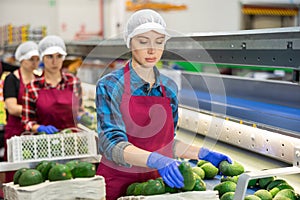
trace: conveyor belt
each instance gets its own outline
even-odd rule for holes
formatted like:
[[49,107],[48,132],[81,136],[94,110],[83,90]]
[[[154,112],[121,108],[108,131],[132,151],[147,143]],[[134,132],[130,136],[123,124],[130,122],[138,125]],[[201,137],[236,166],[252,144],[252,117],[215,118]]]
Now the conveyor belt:
[[[183,72],[176,77],[181,87],[179,91],[179,103],[185,106],[208,111],[214,113],[236,118],[244,121],[248,121],[273,127],[277,129],[283,129],[300,135],[300,92],[299,94],[300,85],[281,81],[257,80],[246,78],[221,75],[214,75],[202,73],[189,73]],[[169,74],[172,75],[171,71]]]
[[[234,160],[238,161],[244,166],[246,171],[252,171],[269,169],[273,169],[289,167],[292,165],[259,154],[252,152],[224,143],[220,141],[213,140],[203,136],[186,130],[181,128],[178,129],[176,137],[186,142],[200,146],[205,146],[213,150],[217,151],[222,152],[228,155]],[[296,174],[292,175],[284,175],[279,177],[285,179],[294,187],[297,192],[300,192],[300,174]]]
[[[208,110],[214,108],[218,110],[223,110],[227,113],[221,113],[231,116],[233,116],[242,120],[249,120],[258,123],[266,124],[272,126],[297,132],[300,134],[300,108],[296,108],[285,106],[273,104],[268,104],[263,102],[253,101],[245,99],[227,96],[226,97],[218,95],[210,94],[205,92],[188,90],[181,90],[180,94],[181,98],[180,100],[188,104],[190,97],[196,95],[199,105],[199,109]],[[213,100],[223,99],[223,101],[215,101]],[[223,109],[217,108],[219,107],[223,107]]]

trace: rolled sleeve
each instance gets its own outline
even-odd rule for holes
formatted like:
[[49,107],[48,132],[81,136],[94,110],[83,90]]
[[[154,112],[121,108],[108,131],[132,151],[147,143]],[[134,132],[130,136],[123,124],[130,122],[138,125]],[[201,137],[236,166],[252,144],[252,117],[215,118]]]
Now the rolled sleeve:
[[130,142],[118,142],[120,143],[116,144],[112,150],[112,161],[119,165],[121,165],[127,167],[131,167],[131,165],[127,164],[124,158],[124,150],[127,146],[132,145]]

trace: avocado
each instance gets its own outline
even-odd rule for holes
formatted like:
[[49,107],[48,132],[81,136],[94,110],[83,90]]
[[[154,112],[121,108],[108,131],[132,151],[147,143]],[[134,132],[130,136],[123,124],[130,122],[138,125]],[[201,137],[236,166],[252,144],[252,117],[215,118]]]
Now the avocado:
[[155,180],[151,179],[147,181],[147,184],[145,184],[144,189],[143,195],[154,195],[161,194],[165,193],[165,185],[160,182],[159,180]]
[[244,200],[261,200],[261,198],[257,197],[259,196],[253,195],[247,195]]
[[195,166],[196,167],[192,167],[193,172],[197,174],[201,179],[204,179],[205,177],[205,173],[203,169],[201,167]]
[[205,162],[202,166],[201,164],[201,168],[204,170],[205,174],[205,178],[203,179],[212,179],[218,174],[219,170],[219,169],[212,164],[213,163],[208,162],[206,164]]
[[49,181],[56,181],[72,179],[72,174],[68,166],[63,164],[56,164],[58,165],[53,166],[50,170],[48,174],[48,177]]
[[14,184],[19,184],[19,179],[23,172],[27,171],[29,168],[22,168],[18,169],[14,174],[13,179]]
[[262,200],[272,200],[273,196],[272,198],[272,195],[268,190],[264,189],[260,189],[258,190],[253,194],[257,196]]
[[212,189],[215,190],[219,192],[219,197],[223,197],[221,196],[227,192],[235,192],[236,188],[236,183],[235,183],[231,181],[224,181],[226,182],[222,182],[217,185]]
[[78,160],[71,160],[65,163],[69,168],[71,171],[73,170],[75,166],[77,166],[80,161]]
[[204,164],[209,162],[205,160],[200,160],[197,162],[197,166],[200,167]]
[[275,187],[270,190],[269,191],[271,194],[273,198],[280,190],[279,188]]
[[277,186],[278,185],[282,184],[283,183],[287,183],[286,180],[282,179],[278,179],[280,178],[276,179],[272,181],[268,184],[266,189],[269,190],[270,190]]
[[182,161],[178,167],[184,179],[184,187],[182,189],[186,191],[190,191],[193,190],[196,181],[195,178],[194,173],[191,166],[188,162],[184,161],[183,162]]
[[196,191],[206,191],[206,184],[200,177],[198,180],[197,178],[193,189],[191,190]]
[[239,163],[235,161],[234,160],[232,164],[227,161],[222,161],[219,165],[219,170],[222,175],[229,176],[236,176],[241,174],[244,173],[244,169],[243,165],[242,165]]
[[269,184],[276,179],[275,178],[274,176],[271,177],[261,178],[258,180],[258,184],[260,188],[265,189],[266,189]]
[[276,186],[276,188],[280,189],[278,190],[289,189],[294,190],[294,188],[287,183],[283,183]]
[[239,176],[222,176],[220,181],[222,182],[227,181],[231,181],[235,183],[237,183]]
[[96,172],[96,166],[92,163],[87,162],[83,161],[84,162],[80,162],[76,165],[74,167],[71,172],[72,172],[73,179],[74,178],[78,178],[91,177],[95,176]]
[[43,182],[42,174],[38,170],[34,169],[29,169],[25,171],[24,171],[19,178],[18,182],[21,187],[26,186],[28,186],[38,184]]
[[259,179],[251,179],[250,181],[249,179],[248,186],[246,187],[251,188],[256,187],[258,180]]
[[48,180],[48,175],[50,170],[53,166],[57,165],[57,163],[53,161],[49,161],[46,166],[43,166],[40,170],[44,181],[47,180]]
[[135,196],[136,196],[144,194],[144,187],[147,186],[145,185],[149,183],[146,182],[142,182],[137,184],[136,185],[134,189],[133,194]]
[[225,195],[224,193],[220,199],[221,200],[233,200],[234,198],[234,196],[235,192],[226,192]]
[[295,192],[293,190],[289,189],[282,189],[284,190],[280,190],[275,196],[274,199],[275,199],[279,200],[282,196],[282,198],[285,197],[289,198],[291,200],[296,200],[297,197],[296,196]]
[[140,184],[137,182],[135,182],[131,184],[127,187],[126,194],[128,196],[134,195],[134,190],[137,184]]

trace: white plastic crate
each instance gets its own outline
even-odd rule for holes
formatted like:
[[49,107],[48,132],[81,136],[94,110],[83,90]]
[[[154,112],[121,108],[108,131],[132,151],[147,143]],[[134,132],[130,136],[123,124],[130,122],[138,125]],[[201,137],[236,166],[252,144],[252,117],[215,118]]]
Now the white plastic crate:
[[73,158],[78,158],[97,155],[97,141],[95,135],[91,133],[84,131],[80,131],[75,133],[62,133],[47,135],[29,135],[15,136],[11,138],[7,141],[8,149],[8,153],[7,157],[9,162],[22,162],[48,160],[68,159]]

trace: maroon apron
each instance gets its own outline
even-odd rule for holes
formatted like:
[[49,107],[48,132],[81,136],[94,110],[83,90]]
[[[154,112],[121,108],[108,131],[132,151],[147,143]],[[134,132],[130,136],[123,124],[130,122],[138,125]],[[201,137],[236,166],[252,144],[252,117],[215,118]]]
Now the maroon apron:
[[[19,117],[12,115],[8,114],[7,119],[7,123],[5,126],[5,132],[4,137],[5,141],[4,145],[5,149],[4,156],[4,160],[7,161],[7,146],[6,141],[12,137],[15,136],[20,136],[24,131],[24,127],[21,121],[21,117]],[[18,72],[19,76],[19,82],[20,80],[19,86],[19,90],[17,100],[17,104],[21,105],[22,103],[22,97],[24,93],[25,87],[20,70],[19,68]],[[6,172],[6,182],[11,182],[13,179],[14,171],[8,171],[10,172]]]
[[[124,91],[120,108],[126,128],[126,133],[128,137],[128,141],[139,148],[152,152],[158,152],[169,157],[173,157],[172,149],[174,138],[174,124],[171,106],[170,105],[170,99],[166,96],[165,87],[161,84],[163,97],[155,96],[131,96],[130,85],[130,77],[129,66],[128,62],[124,69]],[[143,182],[150,179],[154,179],[160,176],[157,170],[144,167],[133,166],[129,168],[120,166],[110,161],[103,156],[97,170],[97,174],[102,176],[105,178],[106,186],[106,200],[116,200],[118,197],[125,196],[127,187],[134,182]]]
[[44,125],[54,125],[57,129],[61,130],[67,128],[76,127],[76,118],[78,113],[79,103],[79,99],[75,96],[73,92],[73,88],[67,85],[64,90],[59,90],[56,88],[43,89],[38,92],[38,98],[36,103],[36,107],[37,123]]

